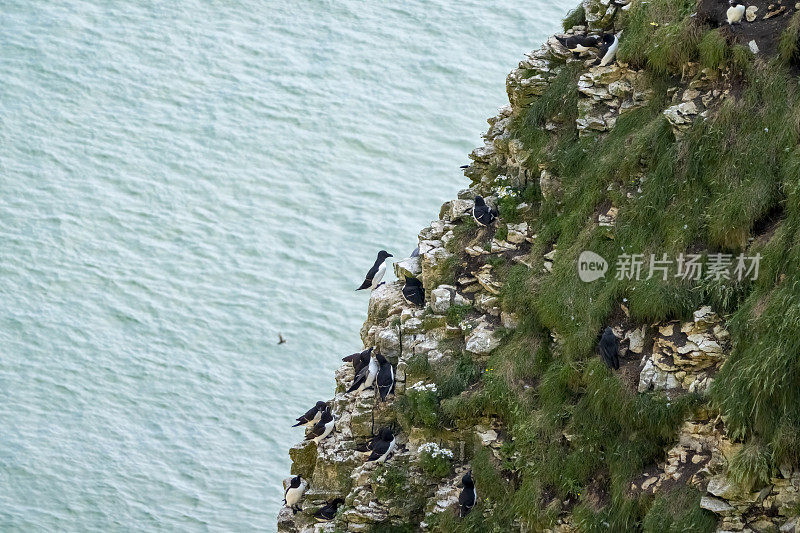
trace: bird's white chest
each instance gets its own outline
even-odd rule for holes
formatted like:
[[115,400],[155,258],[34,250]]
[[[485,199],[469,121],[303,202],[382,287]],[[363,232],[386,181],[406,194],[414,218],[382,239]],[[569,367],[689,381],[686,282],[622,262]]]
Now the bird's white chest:
[[612,62],[619,46],[619,41],[617,38],[610,46],[601,61],[600,66],[605,66]]
[[728,8],[727,13],[727,20],[729,24],[740,22],[745,12],[745,5],[736,5]]
[[388,457],[394,450],[396,446],[396,441],[394,438],[389,445],[386,452],[376,461],[379,463],[381,463],[385,462]]
[[580,44],[576,44],[571,50],[573,52],[584,52],[589,50],[589,48],[584,46]]
[[295,488],[289,488],[286,493],[285,499],[288,506],[292,506],[299,502],[303,493],[302,486]]
[[379,267],[373,279],[371,287],[374,289],[376,288],[384,276],[386,269],[386,265],[385,260]]

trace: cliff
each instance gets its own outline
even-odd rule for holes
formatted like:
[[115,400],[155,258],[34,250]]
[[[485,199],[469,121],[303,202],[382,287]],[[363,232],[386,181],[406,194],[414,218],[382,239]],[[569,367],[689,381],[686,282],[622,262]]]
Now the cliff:
[[[396,364],[397,390],[383,403],[370,391],[346,395],[354,374],[348,362],[337,371],[332,411],[338,417],[334,433],[317,445],[308,440],[291,448],[292,472],[309,483],[299,514],[284,508],[278,518],[279,531],[699,531],[794,531],[800,527],[800,115],[797,67],[800,4],[758,1],[748,4],[742,23],[730,27],[725,21],[726,2],[705,0],[586,0],[564,20],[565,35],[604,31],[620,35],[616,62],[596,67],[596,52],[576,58],[554,38],[524,58],[507,79],[509,103],[490,119],[484,145],[474,150],[465,174],[472,184],[443,205],[438,219],[419,233],[419,254],[394,264],[397,278],[419,277],[427,293],[424,309],[403,300],[402,281],[390,281],[373,291],[360,339]],[[383,427],[393,427],[399,447],[385,464],[367,463],[357,448]],[[456,515],[460,477],[470,469],[475,480],[479,503],[464,519]],[[595,351],[599,336],[608,325],[620,341],[620,368],[608,368]],[[478,193],[500,212],[492,226],[479,228],[470,212]],[[345,501],[332,522],[317,523],[312,516],[324,503],[338,497]]]

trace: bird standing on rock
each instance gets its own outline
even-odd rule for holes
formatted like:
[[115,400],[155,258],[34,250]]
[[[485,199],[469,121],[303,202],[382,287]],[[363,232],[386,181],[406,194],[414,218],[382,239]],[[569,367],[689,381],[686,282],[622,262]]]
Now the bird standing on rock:
[[314,425],[319,421],[324,411],[328,409],[328,407],[326,403],[322,401],[317,401],[315,406],[308,410],[305,414],[300,417],[296,418],[297,423],[291,427],[293,427]]
[[598,345],[598,350],[604,361],[607,366],[612,369],[617,370],[619,369],[619,347],[618,340],[610,326],[605,329],[605,330]]
[[471,510],[477,502],[477,494],[471,474],[471,470],[463,476],[462,481],[463,488],[459,496],[460,514],[461,518],[465,517]]
[[338,506],[344,503],[344,499],[340,498],[337,498],[329,502],[318,511],[314,514],[314,518],[319,522],[325,522],[330,521],[334,519],[338,509]]
[[733,25],[741,22],[746,10],[745,6],[735,0],[729,0],[729,7],[726,12],[727,23],[730,25]]
[[416,278],[405,276],[405,283],[401,291],[404,299],[409,303],[420,307],[424,307],[425,301],[425,292],[421,281]]
[[385,260],[393,255],[382,249],[378,254],[375,262],[367,273],[364,281],[360,287],[355,290],[363,290],[367,288],[376,289],[380,284],[380,282],[384,275],[386,269]]
[[394,377],[394,368],[392,365],[382,354],[378,353],[376,359],[379,365],[379,370],[376,379],[378,389],[381,401],[385,401],[387,395],[393,392],[395,384]]
[[600,37],[592,35],[574,35],[565,37],[556,36],[556,39],[565,47],[577,58],[584,52],[589,51],[590,48],[597,48],[600,43]]
[[335,424],[335,418],[329,410],[326,410],[322,415],[320,419],[312,428],[304,440],[313,440],[317,444],[324,439],[333,431]]
[[475,196],[475,204],[472,210],[473,219],[481,226],[488,226],[497,218],[495,213],[493,211],[485,202],[482,196]]
[[369,362],[356,373],[352,386],[347,391],[347,393],[355,392],[359,393],[363,390],[372,387],[374,381],[379,371],[379,365],[374,355],[369,357]]
[[390,428],[385,428],[381,431],[380,438],[377,442],[373,440],[372,451],[366,461],[369,462],[383,463],[394,450],[396,446],[396,440]]
[[341,359],[344,362],[351,362],[354,370],[354,374],[358,374],[360,370],[369,364],[370,358],[373,348],[371,347],[361,352],[352,354]]
[[605,66],[614,61],[616,53],[619,47],[619,36],[614,34],[603,34],[601,38],[602,43],[599,49],[598,59],[593,63],[596,65]]
[[299,475],[292,478],[289,485],[285,491],[284,504],[292,510],[293,514],[296,514],[299,510],[303,510],[298,505],[306,489],[306,483]]

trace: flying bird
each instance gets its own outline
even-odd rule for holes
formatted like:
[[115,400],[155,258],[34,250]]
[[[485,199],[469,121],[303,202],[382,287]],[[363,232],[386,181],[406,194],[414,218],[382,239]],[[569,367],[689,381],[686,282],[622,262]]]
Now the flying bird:
[[496,215],[490,207],[486,205],[486,204],[482,196],[475,196],[475,204],[472,210],[473,217],[478,224],[482,226],[488,226],[496,219]]
[[302,508],[298,505],[306,489],[307,485],[303,479],[299,475],[292,478],[288,487],[286,488],[284,498],[284,504],[292,509],[294,515]]
[[590,50],[590,48],[597,48],[600,44],[600,37],[593,35],[574,35],[565,37],[556,36],[556,39],[565,47],[570,50],[577,59],[582,53]]
[[318,401],[315,405],[304,414],[296,419],[297,423],[291,427],[306,426],[312,426],[319,421],[324,411],[328,409],[328,407],[326,403],[322,401]]
[[416,278],[405,276],[405,283],[401,291],[404,299],[409,303],[420,307],[424,307],[425,301],[425,292],[421,281]]
[[277,344],[280,345],[280,344],[284,344],[286,341],[279,332],[279,339]]
[[730,25],[740,23],[745,13],[745,5],[740,3],[735,0],[729,0],[729,7],[726,12],[727,23]]
[[619,36],[614,34],[607,34],[602,34],[602,43],[599,49],[598,59],[595,61],[594,65],[605,66],[611,63],[614,59],[619,46]]
[[462,481],[463,488],[459,496],[460,517],[465,517],[471,510],[477,502],[477,494],[471,474],[471,470],[463,476]]
[[396,440],[390,428],[384,428],[381,432],[379,440],[373,442],[372,451],[366,461],[369,462],[383,463],[394,450],[396,446]]
[[325,522],[330,521],[334,519],[338,509],[338,505],[344,504],[345,500],[341,498],[337,498],[329,502],[318,511],[314,514],[314,518],[319,522]]
[[375,262],[367,273],[364,281],[360,287],[355,290],[362,290],[370,287],[373,290],[378,287],[385,273],[386,268],[385,261],[388,257],[393,257],[393,255],[382,249],[378,254]]
[[393,393],[395,384],[394,377],[394,369],[392,365],[382,354],[378,353],[376,359],[379,365],[379,370],[376,377],[377,386],[381,400],[385,401],[386,397],[389,393]]
[[370,356],[368,361],[355,375],[353,383],[347,393],[354,392],[359,393],[363,390],[372,387],[374,381],[379,371],[379,365],[374,355]]
[[618,340],[611,327],[607,327],[604,331],[597,348],[605,363],[608,367],[615,370],[619,369],[619,347]]
[[333,431],[335,424],[335,418],[329,410],[326,410],[322,415],[320,419],[312,428],[310,432],[306,436],[305,440],[313,440],[317,444],[324,439]]

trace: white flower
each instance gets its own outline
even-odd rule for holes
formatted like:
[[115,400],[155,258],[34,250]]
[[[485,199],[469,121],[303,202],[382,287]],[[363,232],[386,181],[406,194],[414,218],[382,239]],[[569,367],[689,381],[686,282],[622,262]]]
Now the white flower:
[[431,442],[421,444],[418,450],[421,453],[428,453],[432,458],[445,457],[451,460],[454,455],[452,451],[446,448],[441,448],[437,443]]
[[437,392],[437,388],[435,384],[431,383],[427,384],[422,381],[420,381],[410,386],[408,390],[421,391]]

